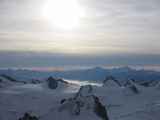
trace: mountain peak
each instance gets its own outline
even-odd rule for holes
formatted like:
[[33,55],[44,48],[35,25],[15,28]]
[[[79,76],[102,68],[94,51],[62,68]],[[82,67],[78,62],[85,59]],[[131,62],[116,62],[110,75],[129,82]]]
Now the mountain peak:
[[127,66],[122,66],[124,67],[115,68],[118,70],[123,71],[128,71],[126,72],[133,70],[131,67]]
[[104,68],[100,67],[96,66],[98,67],[91,68],[93,69],[91,70],[97,70],[95,71],[104,70]]

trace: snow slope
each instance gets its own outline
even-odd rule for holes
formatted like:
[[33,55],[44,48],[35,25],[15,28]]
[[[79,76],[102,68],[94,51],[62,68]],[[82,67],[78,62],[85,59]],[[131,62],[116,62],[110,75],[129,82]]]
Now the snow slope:
[[[16,84],[8,87],[0,88],[0,120],[16,120],[20,117],[26,112],[33,114],[39,117],[40,120],[103,120],[96,115],[93,111],[85,109],[81,111],[80,115],[76,116],[77,115],[73,115],[67,110],[62,111],[58,111],[61,106],[60,101],[65,98],[69,98],[74,96],[77,92],[82,84],[77,81],[72,84],[66,87],[62,86],[54,90],[50,89],[45,85],[47,83],[33,84]],[[110,87],[102,86],[98,85],[97,87],[94,82],[93,91],[92,91],[94,95],[98,96],[103,105],[105,105],[110,120],[159,120],[160,116],[160,91],[155,87],[143,88],[145,87],[137,86],[141,93],[137,94],[133,94],[127,95],[125,93],[128,89],[121,87]],[[91,83],[84,82],[82,85],[89,84]]]

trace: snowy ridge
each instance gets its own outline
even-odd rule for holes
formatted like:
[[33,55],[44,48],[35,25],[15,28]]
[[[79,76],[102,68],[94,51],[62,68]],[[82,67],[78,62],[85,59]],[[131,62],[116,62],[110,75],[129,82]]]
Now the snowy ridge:
[[[64,80],[68,82],[64,82],[61,79],[58,83],[58,87],[54,89],[50,89],[48,86],[47,81],[42,82],[38,83],[19,83],[8,81],[3,78],[0,77],[0,79],[3,79],[6,81],[11,83],[11,85],[7,85],[7,87],[0,88],[0,120],[18,120],[18,118],[23,118],[23,116],[26,112],[38,118],[38,120],[52,120],[50,119],[59,120],[103,120],[105,115],[107,115],[109,120],[159,120],[160,114],[159,116],[160,108],[160,94],[159,89],[157,89],[158,84],[152,87],[145,87],[129,79],[124,86],[109,86],[111,87],[99,85],[94,83],[84,82],[82,87],[82,83],[77,81],[74,84],[73,80]],[[138,91],[138,93],[131,89],[132,85],[136,87]],[[101,108],[100,110],[107,112],[98,112],[96,108]],[[1,80],[0,84],[3,82]]]

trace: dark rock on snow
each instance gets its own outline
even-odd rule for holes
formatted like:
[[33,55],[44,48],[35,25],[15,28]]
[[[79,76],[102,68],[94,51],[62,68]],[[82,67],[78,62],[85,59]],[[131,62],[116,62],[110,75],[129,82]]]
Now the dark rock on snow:
[[140,92],[140,91],[137,87],[137,85],[134,80],[130,79],[132,80],[128,80],[125,84],[124,87],[128,88],[129,89],[135,94],[139,94]]
[[16,82],[17,82],[17,80],[7,75],[3,74],[1,76],[9,80],[9,81]]
[[103,82],[103,86],[112,86],[121,87],[122,86],[120,82],[115,78],[112,76],[107,76]]
[[34,84],[40,84],[41,82],[41,81],[36,79],[32,79],[31,83]]
[[88,96],[93,94],[93,89],[92,85],[84,85],[86,86],[81,86],[78,92],[76,93],[75,98],[79,97]]
[[57,79],[57,81],[65,84],[70,84],[68,82],[62,79]]
[[60,112],[64,110],[68,110],[72,115],[80,115],[81,111],[85,109],[87,110],[91,110],[93,112],[103,120],[109,120],[107,113],[107,111],[105,107],[100,101],[98,97],[93,94],[93,87],[90,85],[85,85],[87,86],[82,86],[73,98],[63,99],[62,99],[60,103],[61,103],[61,105],[59,109]]
[[105,106],[101,104],[101,103],[98,97],[94,96],[95,105],[94,110],[94,111],[96,114],[96,115],[100,117],[104,120],[109,120]]
[[62,79],[52,78],[54,77],[50,77],[47,79],[48,85],[48,87],[51,89],[55,89],[59,86],[57,85],[64,84],[62,85],[66,85],[70,84],[66,81]]
[[38,117],[32,115],[28,113],[25,113],[23,117],[22,117],[17,120],[39,120]]
[[58,86],[58,81],[52,77],[49,77],[47,81],[48,83],[48,87],[51,89],[56,89]]

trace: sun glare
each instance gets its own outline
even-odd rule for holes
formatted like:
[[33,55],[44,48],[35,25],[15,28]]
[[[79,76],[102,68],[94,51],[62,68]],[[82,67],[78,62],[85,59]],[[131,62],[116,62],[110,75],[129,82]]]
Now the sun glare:
[[81,17],[85,16],[84,15],[84,12],[82,8],[78,3],[77,0],[49,0],[45,5],[43,10],[43,14],[46,19],[51,23],[53,23],[54,26],[61,29],[73,29],[79,26],[80,25],[80,21]]

